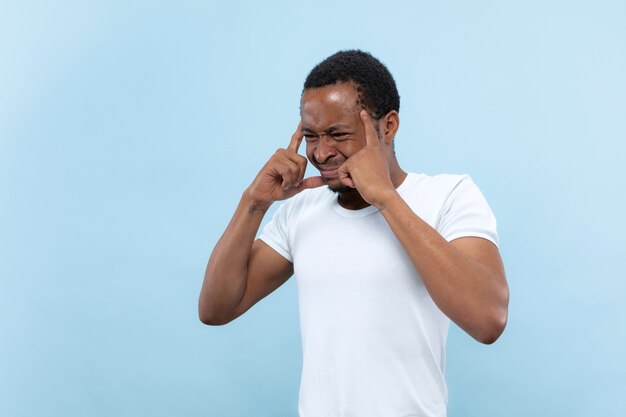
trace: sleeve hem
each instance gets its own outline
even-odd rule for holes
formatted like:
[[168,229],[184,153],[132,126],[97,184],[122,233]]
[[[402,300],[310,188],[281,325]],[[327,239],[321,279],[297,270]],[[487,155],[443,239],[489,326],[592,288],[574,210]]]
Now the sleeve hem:
[[286,259],[293,264],[293,260],[289,253],[283,249],[280,245],[271,239],[267,236],[263,234],[259,236],[260,241],[261,240]]
[[497,247],[499,247],[498,239],[491,235],[486,233],[476,232],[458,232],[444,238],[449,242],[450,242],[456,239],[464,237],[477,237],[485,239],[493,243]]

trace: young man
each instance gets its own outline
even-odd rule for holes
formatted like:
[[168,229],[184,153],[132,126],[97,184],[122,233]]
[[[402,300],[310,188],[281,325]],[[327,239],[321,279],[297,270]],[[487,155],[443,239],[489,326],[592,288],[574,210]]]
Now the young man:
[[[479,190],[467,175],[428,175],[403,172],[396,158],[393,144],[399,125],[399,96],[393,79],[387,68],[370,54],[360,51],[341,51],[318,64],[306,78],[301,100],[301,121],[286,148],[277,150],[244,193],[233,217],[211,255],[199,300],[199,317],[205,324],[222,325],[239,316],[294,275],[297,279],[303,348],[303,365],[299,407],[300,417],[338,416],[446,416],[447,389],[444,378],[445,344],[450,319],[481,343],[493,343],[506,327],[508,303],[508,288],[498,250],[495,218]],[[264,215],[273,202],[286,199],[258,239],[254,239]],[[307,159],[322,175],[304,178]],[[304,136],[306,144],[306,158],[298,153]]]

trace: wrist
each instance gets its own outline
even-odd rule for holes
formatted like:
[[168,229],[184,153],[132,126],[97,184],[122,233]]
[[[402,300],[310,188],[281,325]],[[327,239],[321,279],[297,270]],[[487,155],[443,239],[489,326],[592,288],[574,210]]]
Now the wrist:
[[372,202],[371,204],[377,208],[381,212],[388,208],[392,204],[394,200],[401,199],[400,195],[395,188],[393,188],[380,192]]
[[241,204],[245,207],[249,214],[253,214],[258,213],[265,214],[273,202],[268,202],[261,199],[255,197],[253,192],[249,189],[246,189],[242,195]]

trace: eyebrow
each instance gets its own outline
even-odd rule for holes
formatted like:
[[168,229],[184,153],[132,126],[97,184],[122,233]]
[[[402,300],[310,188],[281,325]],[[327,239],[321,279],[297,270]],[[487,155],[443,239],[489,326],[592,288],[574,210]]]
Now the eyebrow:
[[328,133],[332,133],[339,130],[350,130],[350,127],[345,125],[337,124],[339,125],[334,125],[332,126],[328,129]]
[[[349,126],[340,124],[339,124],[331,126],[326,132],[322,132],[329,134],[333,133],[337,131],[346,130],[351,130]],[[311,129],[307,127],[303,127],[300,131],[304,132],[317,133]]]

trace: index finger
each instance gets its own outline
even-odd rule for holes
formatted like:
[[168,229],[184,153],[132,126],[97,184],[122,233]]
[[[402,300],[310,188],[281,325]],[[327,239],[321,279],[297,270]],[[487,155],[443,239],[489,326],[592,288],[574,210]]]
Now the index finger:
[[374,122],[367,112],[366,110],[360,110],[360,116],[361,120],[365,129],[366,145],[369,146],[374,146],[379,144],[380,140],[377,132],[374,125]]
[[287,148],[288,149],[293,151],[297,153],[303,138],[303,135],[301,131],[302,121],[300,121],[296,130],[292,136],[289,144]]

